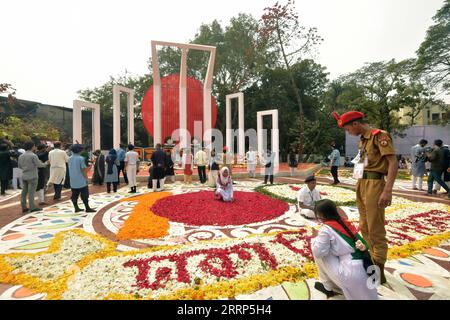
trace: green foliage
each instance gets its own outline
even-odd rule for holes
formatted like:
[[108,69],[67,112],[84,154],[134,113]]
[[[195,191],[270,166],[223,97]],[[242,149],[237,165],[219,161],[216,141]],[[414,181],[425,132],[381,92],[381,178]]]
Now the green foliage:
[[[141,108],[141,102],[145,93],[152,83],[152,79],[149,74],[142,76],[134,76],[125,71],[123,75],[116,77],[111,76],[109,81],[103,85],[99,87],[91,89],[85,89],[78,92],[80,99],[100,104],[101,112],[101,145],[102,149],[107,149],[112,148],[113,122],[113,115],[112,111],[113,99],[113,84],[121,85],[135,90],[135,110],[134,114],[135,122],[135,141],[136,145],[149,146],[149,137],[142,121]],[[121,128],[127,128],[127,112],[125,106],[121,110]],[[121,130],[121,141],[126,142],[127,130]],[[126,95],[121,95],[121,107],[126,105]]]
[[398,62],[393,60],[386,62],[376,62],[367,64],[363,67],[354,72],[340,78],[334,84],[338,90],[332,100],[335,105],[339,107],[343,106],[344,112],[347,105],[347,110],[354,109],[361,111],[365,113],[370,123],[376,127],[387,131],[393,134],[400,134],[408,126],[400,123],[400,119],[397,113],[402,107],[412,107],[412,112],[418,113],[425,106],[433,101],[432,97],[433,93],[420,82],[413,74],[412,69],[414,64],[414,60],[405,60]]
[[434,22],[434,25],[430,26],[427,32],[425,39],[422,43],[417,51],[418,60],[417,61],[417,67],[418,71],[427,74],[431,79],[433,86],[440,86],[450,94],[450,0],[445,0],[445,1],[442,7],[433,18]]
[[[225,132],[225,98],[227,94],[243,91],[245,95],[245,128],[256,128],[256,112],[271,108],[279,108],[280,152],[286,154],[293,147],[297,152],[306,154],[306,161],[311,154],[328,155],[330,151],[330,143],[333,139],[340,147],[345,144],[344,131],[337,126],[331,112],[336,111],[340,114],[352,109],[364,111],[372,125],[396,134],[401,134],[406,125],[401,125],[397,111],[406,106],[410,107],[411,126],[423,108],[441,102],[436,99],[439,92],[433,84],[438,70],[443,82],[448,81],[449,69],[445,69],[449,58],[449,0],[435,16],[436,24],[429,29],[427,37],[418,52],[418,60],[410,59],[398,62],[394,60],[369,63],[354,72],[329,82],[326,68],[305,57],[314,51],[322,40],[316,29],[303,27],[296,12],[294,1],[288,0],[285,5],[276,4],[265,9],[259,21],[247,14],[239,14],[224,25],[216,20],[200,26],[191,43],[215,46],[217,50],[214,70],[213,93],[218,103],[218,115],[216,128]],[[112,85],[119,84],[136,90],[135,130],[136,144],[150,146],[151,142],[141,120],[140,102],[152,82],[151,72],[142,76],[132,76],[128,73],[112,78],[101,87],[79,91],[80,98],[100,104],[102,109],[102,148],[110,148],[112,140]],[[180,72],[181,50],[165,47],[158,52],[161,76]],[[189,49],[187,56],[188,74],[203,82],[210,54]],[[232,108],[232,123],[237,123],[237,109]],[[126,115],[122,114],[122,127],[126,126]],[[125,141],[126,131],[122,130],[122,141]],[[120,103],[126,103],[123,96]]]
[[[218,103],[218,117],[216,127],[224,133],[225,127],[225,98],[227,94],[242,91],[258,81],[268,65],[274,64],[275,56],[269,53],[268,45],[258,35],[258,23],[251,15],[241,14],[231,19],[228,26],[224,27],[216,20],[209,24],[202,24],[191,43],[215,46],[217,49],[214,70],[213,93]],[[161,76],[173,73],[179,73],[181,56],[181,51],[170,47],[163,47],[158,54]],[[203,81],[206,74],[209,54],[198,51],[188,51],[187,59],[188,75]],[[236,110],[232,110],[233,121],[237,115]]]
[[[250,128],[256,128],[256,112],[270,108],[275,108],[279,109],[279,119],[280,151],[285,154],[292,148],[299,151],[299,142],[300,118],[298,114],[298,107],[295,96],[290,86],[290,81],[287,70],[283,68],[276,68],[274,69],[267,69],[260,80],[244,92],[246,104],[246,126]],[[328,80],[326,70],[323,66],[314,62],[313,60],[306,59],[292,66],[292,70],[295,81],[300,89],[300,95],[303,102],[305,116],[304,125],[306,131],[311,133],[306,135],[308,140],[312,136],[321,138],[325,137],[319,135],[319,127],[327,128],[320,124],[324,117],[321,111],[323,107],[323,98]],[[312,146],[307,142],[304,147],[305,152],[315,152],[315,145]],[[335,125],[328,128],[335,128]],[[323,143],[322,139],[318,142]]]
[[28,120],[19,118],[14,116],[10,116],[5,120],[0,129],[0,138],[8,137],[10,141],[19,142],[19,143],[37,139],[38,140],[47,140],[52,141],[59,140],[59,130],[46,121],[38,119]]
[[289,80],[289,86],[293,92],[298,109],[299,120],[298,123],[299,127],[297,141],[297,147],[299,154],[299,160],[301,163],[305,145],[305,112],[300,92],[301,88],[296,80],[294,76],[293,64],[300,62],[305,54],[309,54],[322,40],[318,33],[316,28],[310,28],[307,30],[304,26],[300,24],[299,17],[296,10],[294,0],[288,0],[286,4],[282,5],[277,2],[272,7],[266,7],[260,21],[259,34],[269,45],[272,50],[271,52],[277,55],[279,64],[283,66],[286,71]]

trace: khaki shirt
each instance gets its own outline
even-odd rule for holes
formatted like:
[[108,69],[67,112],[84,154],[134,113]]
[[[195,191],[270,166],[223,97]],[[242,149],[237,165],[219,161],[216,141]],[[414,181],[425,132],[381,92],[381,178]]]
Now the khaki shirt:
[[363,155],[362,158],[364,162],[367,155],[368,160],[365,167],[365,171],[372,172],[377,172],[386,175],[388,172],[388,161],[385,156],[390,155],[397,155],[391,138],[389,134],[385,131],[377,129],[370,129],[366,134],[361,136],[361,140],[359,143],[359,148],[362,152]]

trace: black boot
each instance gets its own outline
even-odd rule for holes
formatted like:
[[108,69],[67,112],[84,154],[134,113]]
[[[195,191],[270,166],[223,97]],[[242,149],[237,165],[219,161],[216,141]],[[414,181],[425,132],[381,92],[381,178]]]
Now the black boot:
[[107,193],[110,193],[111,191],[111,187],[110,183],[107,183]]
[[84,202],[85,208],[85,212],[87,212],[91,213],[96,212],[96,210],[92,208],[91,209],[88,202]]
[[327,290],[321,282],[316,282],[314,286],[315,289],[323,293],[328,297],[326,298],[330,298],[338,294],[333,291],[331,291]]
[[384,264],[379,263],[375,262],[375,263],[380,269],[380,284],[385,284],[387,282],[384,272]]
[[113,192],[116,193],[117,192],[117,188],[118,184],[113,184]]
[[73,200],[72,201],[73,205],[75,209],[75,213],[82,211],[82,209],[80,209],[77,202]]

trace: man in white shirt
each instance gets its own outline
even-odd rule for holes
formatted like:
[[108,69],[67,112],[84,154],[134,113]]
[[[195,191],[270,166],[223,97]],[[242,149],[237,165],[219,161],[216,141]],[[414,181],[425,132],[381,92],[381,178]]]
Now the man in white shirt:
[[61,142],[58,141],[54,143],[54,150],[50,151],[48,156],[50,165],[50,176],[47,185],[53,184],[55,193],[54,194],[54,200],[57,200],[61,199],[61,193],[63,185],[65,181],[66,173],[66,164],[69,158],[69,157],[65,151],[61,149]]
[[208,163],[208,158],[204,147],[203,150],[201,148],[195,155],[195,164],[197,165],[199,178],[201,185],[205,183],[207,179],[206,174],[206,166]]
[[247,165],[247,169],[249,174],[249,177],[255,178],[256,176],[256,171],[257,159],[257,155],[256,150],[255,152],[251,146],[250,145],[249,150],[246,154]]
[[306,178],[305,181],[306,186],[300,189],[298,193],[298,207],[300,214],[306,217],[306,218],[315,219],[314,206],[317,201],[322,200],[319,192],[316,188],[316,178],[312,175]]
[[22,188],[23,186],[23,182],[22,177],[23,173],[22,169],[18,168],[17,163],[18,158],[20,155],[25,153],[25,150],[23,149],[18,149],[15,156],[15,165],[13,168],[13,178],[12,183],[14,191],[15,189],[16,191],[18,187]]
[[131,188],[130,193],[136,193],[137,183],[136,177],[138,172],[139,172],[139,157],[138,153],[134,151],[134,147],[131,143],[128,146],[128,151],[125,156],[124,163],[125,161],[125,171],[127,174],[128,179],[128,183],[130,187]]

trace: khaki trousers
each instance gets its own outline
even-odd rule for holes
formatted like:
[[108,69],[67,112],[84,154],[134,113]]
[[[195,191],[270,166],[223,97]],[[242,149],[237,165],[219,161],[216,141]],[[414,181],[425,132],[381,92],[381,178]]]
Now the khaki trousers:
[[378,201],[385,185],[385,181],[381,179],[380,180],[372,179],[359,179],[356,186],[357,200],[357,205],[359,210],[360,218],[359,222],[362,235],[367,242],[374,262],[381,264],[385,264],[387,257],[388,245],[386,236],[385,221],[385,208],[378,208]]

